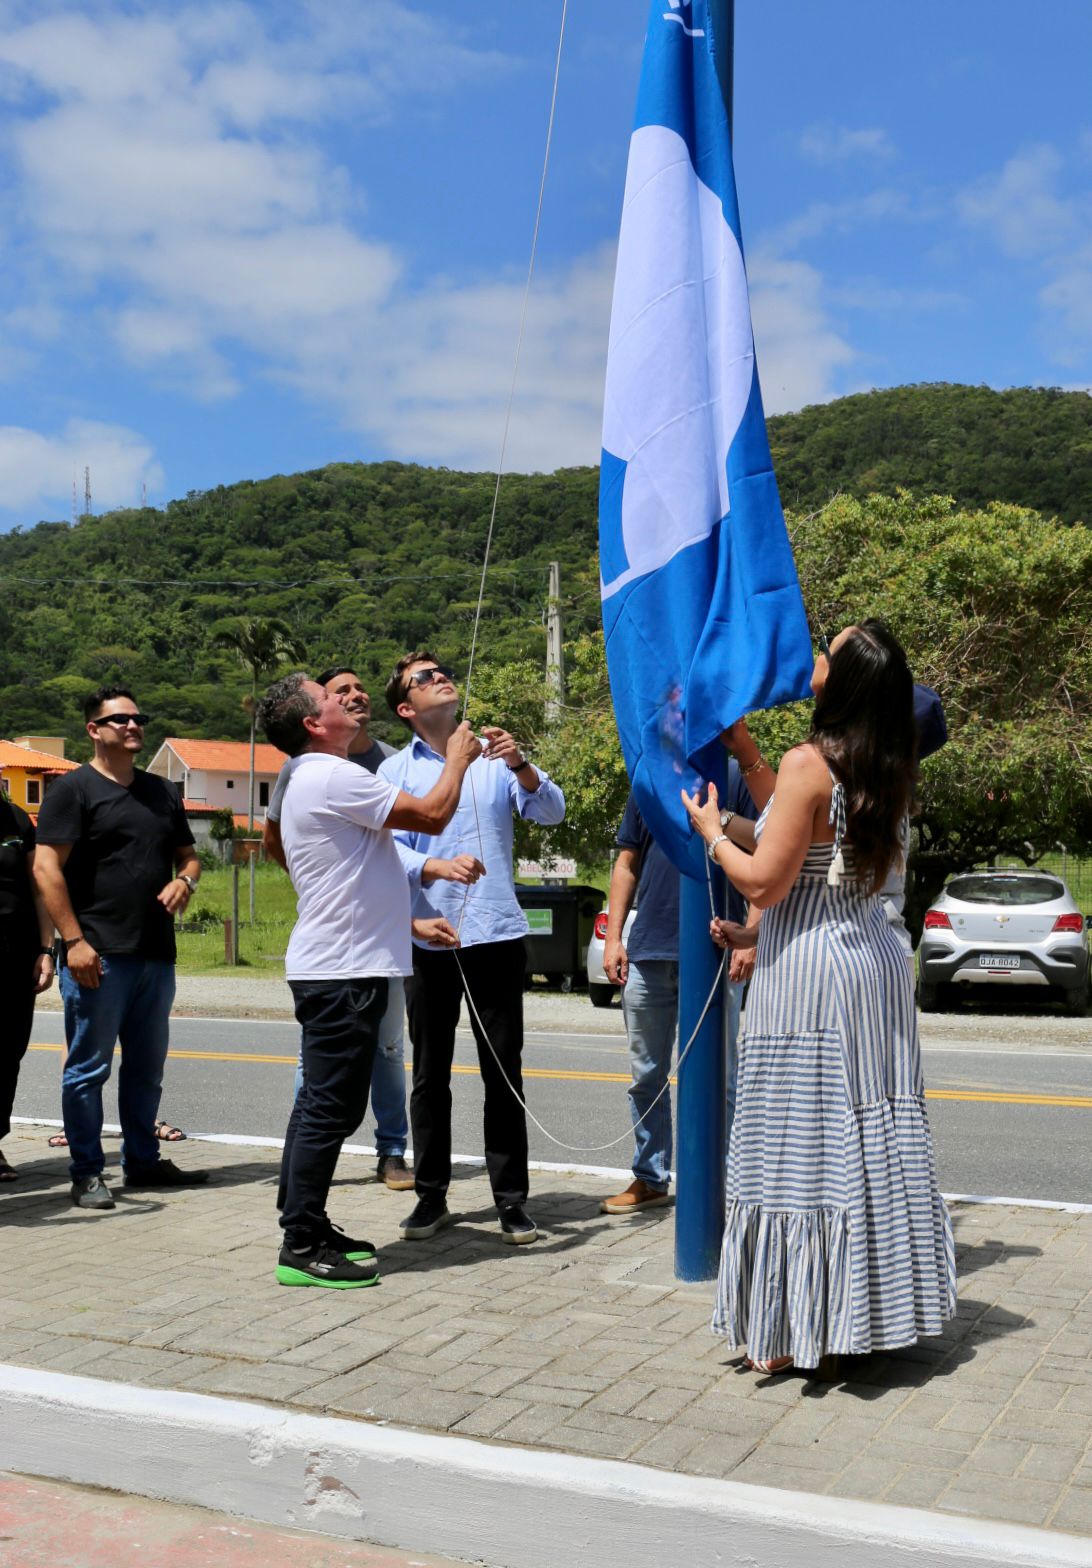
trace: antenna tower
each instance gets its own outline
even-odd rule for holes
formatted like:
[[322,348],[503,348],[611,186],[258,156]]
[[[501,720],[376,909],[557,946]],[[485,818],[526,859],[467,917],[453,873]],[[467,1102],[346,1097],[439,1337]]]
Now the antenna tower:
[[141,495],[141,509],[147,509],[147,485],[146,480],[142,480]]
[[84,509],[85,515],[91,515],[92,511],[92,499],[90,473],[89,466],[85,466],[84,477]]
[[77,483],[74,475],[72,486],[72,522],[74,526],[78,521]]

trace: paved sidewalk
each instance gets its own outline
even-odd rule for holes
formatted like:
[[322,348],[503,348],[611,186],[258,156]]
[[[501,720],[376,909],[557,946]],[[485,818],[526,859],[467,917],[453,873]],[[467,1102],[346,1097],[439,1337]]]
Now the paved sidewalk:
[[954,1210],[960,1277],[960,1314],[944,1336],[907,1351],[846,1362],[840,1381],[755,1377],[707,1330],[712,1287],[679,1286],[673,1278],[670,1210],[618,1222],[596,1212],[609,1181],[544,1172],[535,1176],[531,1208],[544,1233],[534,1246],[517,1249],[501,1245],[484,1175],[463,1168],[449,1198],[461,1222],[429,1243],[402,1243],[396,1227],[413,1200],[371,1183],[372,1161],[344,1157],[331,1203],[332,1218],[380,1245],[383,1284],[365,1291],[286,1290],[273,1280],[278,1238],[272,1203],[277,1151],[190,1141],[173,1153],[214,1173],[210,1187],[159,1195],[118,1192],[116,1212],[86,1215],[69,1206],[64,1158],[22,1128],[4,1144],[21,1180],[0,1192],[8,1265],[0,1292],[0,1361],[140,1385],[247,1398],[312,1412],[646,1464],[685,1473],[935,1509],[1092,1535],[1092,1214],[963,1205]]
[[4,1544],[2,1560],[6,1568],[129,1568],[132,1564],[156,1561],[178,1568],[460,1568],[450,1559],[333,1540],[308,1532],[272,1528],[205,1510],[48,1481],[0,1474],[0,1539]]

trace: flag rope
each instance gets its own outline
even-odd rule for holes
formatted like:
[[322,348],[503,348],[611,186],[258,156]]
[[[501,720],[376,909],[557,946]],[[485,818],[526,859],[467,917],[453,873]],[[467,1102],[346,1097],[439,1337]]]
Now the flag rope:
[[[466,677],[462,718],[465,722],[469,706],[472,676],[497,511],[526,324],[530,292],[534,275],[554,127],[568,4],[568,0],[563,0],[542,173],[540,182],[527,277],[525,282],[512,376],[508,395],[499,460],[488,528]],[[522,1095],[515,1089],[489,1037],[472,996],[457,948],[454,952],[468,1006],[506,1086],[535,1127],[554,1145],[569,1152],[593,1153],[606,1151],[632,1136],[634,1128],[648,1117],[669,1089],[669,1078],[644,1113],[613,1141],[597,1146],[573,1146],[554,1136],[531,1111]],[[676,1071],[680,1069],[700,1031],[726,969],[728,954],[726,950],[717,969],[713,984],[689,1040],[677,1058]],[[485,855],[472,771],[468,773],[480,858]],[[471,888],[466,884],[456,930],[460,938]],[[716,914],[709,866],[705,867],[712,916]]]

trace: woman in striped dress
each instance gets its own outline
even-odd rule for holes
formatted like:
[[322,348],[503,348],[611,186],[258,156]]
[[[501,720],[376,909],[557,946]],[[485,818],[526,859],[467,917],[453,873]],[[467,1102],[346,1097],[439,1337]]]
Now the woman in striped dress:
[[867,621],[841,632],[815,666],[816,703],[810,740],[784,755],[774,794],[759,822],[753,857],[738,849],[724,834],[714,785],[705,804],[683,794],[693,825],[706,839],[711,857],[751,903],[764,910],[738,1068],[737,1105],[728,1158],[727,1214],[712,1330],[747,1350],[748,1362],[762,1372],[816,1367],[824,1354],[859,1354],[911,1345],[919,1336],[937,1333],[955,1310],[954,1250],[949,1218],[939,1191],[926,1111],[911,971],[878,892],[900,851],[900,825],[910,802],[915,765],[912,681],[902,649],[880,621]]

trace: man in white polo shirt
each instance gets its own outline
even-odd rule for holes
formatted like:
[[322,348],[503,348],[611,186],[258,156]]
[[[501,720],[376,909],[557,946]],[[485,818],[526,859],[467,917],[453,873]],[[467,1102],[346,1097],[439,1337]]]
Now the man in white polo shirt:
[[[411,916],[407,877],[389,830],[397,828],[432,834],[442,831],[457,810],[463,775],[482,749],[467,724],[461,725],[449,749],[443,773],[427,796],[414,797],[345,760],[359,724],[335,696],[299,672],[273,684],[259,706],[259,720],[268,739],[292,757],[292,782],[282,809],[281,833],[288,869],[298,897],[298,918],[286,953],[286,971],[302,1033],[304,1084],[295,1102],[286,1135],[278,1200],[284,1237],[277,1268],[279,1283],[346,1289],[375,1284],[378,1274],[374,1248],[338,1232],[326,1215],[326,1202],[341,1146],[364,1118],[380,1022],[386,1008],[389,979],[412,973]],[[455,932],[444,919],[415,922],[412,934],[438,945],[456,945]]]

